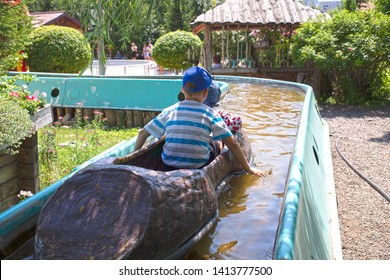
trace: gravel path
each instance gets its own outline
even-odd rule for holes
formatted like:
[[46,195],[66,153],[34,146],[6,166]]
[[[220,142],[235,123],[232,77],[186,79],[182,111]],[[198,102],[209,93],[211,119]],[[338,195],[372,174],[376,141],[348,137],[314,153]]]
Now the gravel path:
[[335,148],[337,142],[340,151],[349,162],[390,197],[390,108],[372,109],[350,106],[338,106],[320,105],[321,117],[329,123],[331,150],[333,163],[335,184],[342,245],[343,260],[390,260],[390,203],[352,170],[341,157]]

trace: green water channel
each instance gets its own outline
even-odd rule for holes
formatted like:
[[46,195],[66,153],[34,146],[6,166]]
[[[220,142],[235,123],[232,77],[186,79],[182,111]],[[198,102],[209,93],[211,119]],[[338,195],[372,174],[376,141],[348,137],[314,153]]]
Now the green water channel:
[[217,224],[212,229],[207,236],[200,241],[187,256],[188,259],[224,259],[231,260],[272,259],[274,245],[284,193],[289,164],[295,141],[298,127],[298,122],[304,98],[304,94],[295,88],[290,88],[279,85],[268,85],[252,83],[230,83],[231,92],[224,97],[218,110],[225,110],[242,118],[244,127],[251,141],[254,158],[254,165],[261,169],[267,169],[272,168],[272,174],[263,179],[247,175],[243,175],[232,179],[218,199],[220,216]]

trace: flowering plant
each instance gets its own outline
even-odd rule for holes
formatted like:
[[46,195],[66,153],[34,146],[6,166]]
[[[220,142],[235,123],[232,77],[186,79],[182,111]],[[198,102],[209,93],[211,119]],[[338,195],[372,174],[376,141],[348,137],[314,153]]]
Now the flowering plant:
[[38,96],[31,94],[28,89],[26,84],[20,85],[16,81],[20,81],[28,83],[34,78],[30,75],[17,75],[17,76],[10,78],[2,76],[0,79],[0,95],[5,98],[15,102],[23,109],[26,109],[31,115],[40,109],[44,107],[47,102],[46,99],[46,93],[44,92],[40,93]]
[[19,194],[16,196],[18,197],[20,201],[22,201],[34,195],[33,194],[31,191],[27,191],[21,190]]

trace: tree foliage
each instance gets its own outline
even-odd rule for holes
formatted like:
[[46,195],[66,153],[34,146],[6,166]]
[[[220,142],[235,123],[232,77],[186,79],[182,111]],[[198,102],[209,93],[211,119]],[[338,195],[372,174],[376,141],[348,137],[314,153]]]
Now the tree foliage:
[[167,68],[178,70],[185,69],[193,65],[195,60],[199,59],[199,56],[202,44],[203,44],[199,37],[189,32],[181,30],[176,31],[167,33],[159,38],[156,42],[154,46],[152,51],[152,55],[157,64]]
[[381,13],[373,11],[361,11],[351,12],[344,10],[337,13],[329,20],[321,19],[303,24],[297,31],[297,33],[293,38],[293,43],[291,47],[292,61],[298,66],[313,64],[325,74],[331,90],[327,97],[335,98],[338,102],[359,103],[374,97],[387,98],[390,94],[388,86],[386,81],[390,65],[390,39],[388,31],[390,30],[390,18]]
[[[121,50],[125,55],[130,53],[130,46],[131,42],[135,42],[140,50],[143,44],[150,41],[155,42],[162,34],[179,29],[182,30],[191,31],[190,22],[197,16],[204,12],[212,6],[221,1],[207,0],[158,1],[152,0],[142,1],[138,0],[28,0],[27,4],[29,7],[30,11],[41,11],[62,10],[81,21],[86,35],[93,48],[99,50],[103,49],[108,50]],[[98,50],[98,58],[103,69],[106,59],[106,53]]]
[[167,19],[166,23],[168,31],[184,30],[184,26],[183,15],[181,11],[181,7],[180,6],[181,0],[173,0],[169,2],[167,13]]
[[14,68],[18,62],[19,58],[19,52],[24,50],[25,46],[29,41],[29,35],[32,30],[32,20],[27,14],[24,6],[20,4],[15,5],[2,1],[0,4],[0,73],[6,71],[11,68]]
[[29,57],[27,61],[31,71],[40,72],[69,73],[78,73],[89,65],[91,54],[90,46],[81,33],[75,29],[61,26],[44,26],[35,29],[31,34],[31,44],[27,47],[26,51]]
[[[129,47],[129,43],[136,42],[141,48],[141,44],[150,41],[155,42],[162,34],[180,29],[180,30],[191,31],[190,22],[196,17],[218,3],[224,1],[205,0],[157,1],[117,0],[111,1],[103,0],[101,2],[106,15],[110,14],[108,23],[108,28],[104,31],[107,35],[106,42],[112,44],[115,49],[121,49],[125,52]],[[91,27],[97,28],[92,18],[95,14],[97,1],[91,0],[29,0],[26,2],[31,12],[48,11],[61,10],[81,21],[87,28],[89,25],[89,31],[93,31]],[[125,14],[130,19],[125,22],[120,18],[119,14]],[[176,18],[173,14],[180,13],[180,19]],[[119,23],[113,23],[113,18]],[[96,33],[89,37],[94,38]]]
[[390,1],[388,0],[375,0],[375,6],[378,11],[388,15],[390,15]]

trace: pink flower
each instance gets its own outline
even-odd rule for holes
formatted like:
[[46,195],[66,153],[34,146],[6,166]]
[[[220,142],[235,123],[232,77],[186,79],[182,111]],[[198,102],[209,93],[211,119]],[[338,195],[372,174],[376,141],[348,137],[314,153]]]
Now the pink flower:
[[250,34],[251,36],[256,37],[259,35],[259,30],[252,30]]
[[61,120],[64,118],[61,116],[59,116],[58,119]]
[[35,96],[27,95],[26,98],[27,99],[32,101],[39,102],[38,98]]
[[15,97],[20,97],[19,93],[15,91],[13,91],[8,95]]
[[93,111],[94,114],[99,115],[103,115],[103,112],[97,111]]
[[89,115],[88,117],[87,115],[83,117],[86,121],[87,120],[89,119]]

